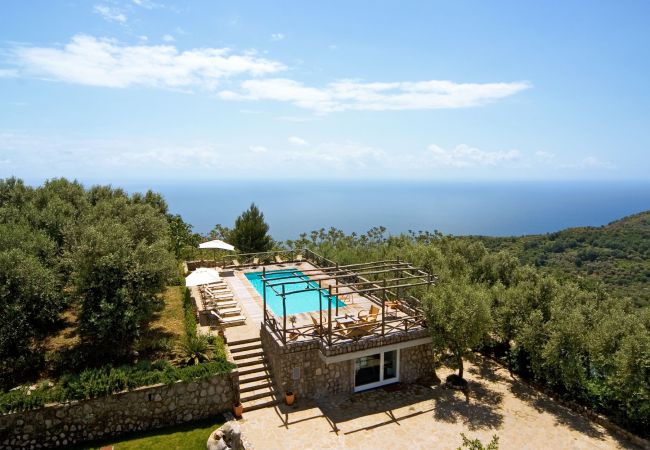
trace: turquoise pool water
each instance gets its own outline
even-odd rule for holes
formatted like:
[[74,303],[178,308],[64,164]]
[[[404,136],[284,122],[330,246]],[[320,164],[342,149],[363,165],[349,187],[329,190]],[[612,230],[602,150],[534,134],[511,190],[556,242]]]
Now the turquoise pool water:
[[[319,311],[319,295],[318,290],[314,290],[286,296],[286,307],[287,315],[315,311]],[[283,269],[285,270],[266,271],[266,278],[269,279],[291,276],[290,278],[283,278],[282,282],[293,281],[304,281],[304,283],[287,284],[285,288],[286,292],[298,291],[310,287],[317,288],[319,284],[310,280],[307,276],[297,269]],[[276,294],[270,287],[267,287],[266,299],[267,305],[276,316],[283,316],[282,297]],[[264,287],[261,278],[263,272],[255,272],[244,275],[263,298],[264,295],[263,291]],[[328,304],[327,290],[322,288],[322,304],[323,310],[327,310]],[[340,308],[346,305],[334,295],[331,300],[332,308],[335,308],[337,303]]]

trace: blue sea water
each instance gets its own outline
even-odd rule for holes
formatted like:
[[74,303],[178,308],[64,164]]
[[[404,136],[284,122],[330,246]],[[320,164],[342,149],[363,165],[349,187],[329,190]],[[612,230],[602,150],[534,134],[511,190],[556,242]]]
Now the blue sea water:
[[181,214],[186,221],[192,224],[196,232],[207,233],[218,223],[231,227],[236,217],[254,201],[265,215],[272,236],[278,240],[295,239],[300,233],[322,228],[336,227],[348,232],[364,232],[374,226],[385,226],[391,234],[415,230],[438,230],[446,234],[503,236],[544,233],[575,226],[600,226],[628,215],[650,209],[650,182],[475,182],[471,183],[443,182],[359,182],[336,181],[324,182],[294,181],[288,182],[268,181],[262,182],[231,181],[206,183],[157,183],[124,185],[128,191],[156,190],[165,196],[172,212]]

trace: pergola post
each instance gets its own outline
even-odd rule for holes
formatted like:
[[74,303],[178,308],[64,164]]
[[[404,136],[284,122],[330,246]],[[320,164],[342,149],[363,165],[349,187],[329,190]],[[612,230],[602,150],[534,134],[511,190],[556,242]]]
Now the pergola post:
[[263,315],[264,323],[266,323],[267,319],[267,296],[266,294],[267,290],[266,271],[264,265],[263,267],[262,275],[263,283]]
[[[338,293],[339,295],[338,284],[338,278],[335,278],[334,281],[335,281],[336,293],[337,298],[335,306],[336,308],[336,316],[340,315],[339,314]],[[331,299],[331,285],[330,287],[330,301]]]
[[331,299],[331,284],[329,287],[328,308],[328,345],[331,346],[332,342],[332,320]]
[[381,310],[382,316],[382,324],[381,333],[383,337],[385,334],[385,312],[386,292],[386,279],[383,280],[382,301],[382,312]]
[[287,319],[286,310],[286,300],[285,289],[285,285],[282,285],[282,291],[283,311],[283,344],[287,345],[286,344],[286,331],[287,327],[286,323]]
[[318,283],[319,289],[319,306],[320,326],[320,334],[322,338],[323,326],[323,320],[322,301],[322,295],[321,282],[319,279]]

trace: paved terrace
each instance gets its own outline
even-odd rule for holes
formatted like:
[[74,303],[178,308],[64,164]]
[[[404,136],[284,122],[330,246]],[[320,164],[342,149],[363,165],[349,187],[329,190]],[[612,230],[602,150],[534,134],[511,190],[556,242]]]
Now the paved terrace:
[[[249,267],[231,271],[227,270],[222,272],[222,279],[226,282],[242,309],[242,313],[247,319],[245,325],[229,326],[224,330],[228,341],[235,341],[259,337],[259,332],[263,317],[263,298],[255,289],[246,278],[245,274],[251,272],[258,272],[262,270],[261,266],[253,268]],[[341,287],[338,297],[346,306],[338,308],[338,316],[347,316],[357,318],[361,312],[368,312],[371,305],[379,306],[366,297],[357,293],[346,287]],[[318,279],[327,275],[317,267],[309,262],[304,261],[300,263],[273,264],[265,265],[267,271],[292,269],[301,270],[315,270],[308,273],[309,278],[317,282]],[[287,319],[287,330],[313,325],[312,316],[320,321],[320,315],[318,311],[293,314],[296,319],[294,326]],[[403,312],[395,309],[386,308],[386,319],[395,319],[408,316]],[[326,291],[330,285],[334,286],[334,280],[325,280],[320,283]],[[199,300],[200,296],[199,288],[192,288],[192,295]],[[203,323],[200,328],[205,334],[211,329],[207,323]],[[312,335],[296,337],[296,341],[314,339]],[[328,311],[326,307],[323,311],[323,324],[327,319]],[[299,300],[290,295],[287,298],[287,303]],[[275,316],[279,324],[282,325],[282,316]],[[336,308],[332,307],[332,318],[337,315]],[[267,312],[270,316],[273,312],[267,307]],[[197,308],[202,311],[203,305],[199,304]],[[327,305],[325,298],[323,304]],[[380,315],[377,322],[381,321]]]
[[[468,364],[465,376],[470,383],[471,392],[469,402],[458,392],[431,385],[412,385],[373,390],[347,397],[323,399],[320,403],[300,399],[291,407],[280,405],[245,413],[240,423],[244,435],[257,449],[403,449],[457,449],[462,442],[461,432],[486,444],[494,434],[499,435],[499,449],[600,449],[637,448],[612,434],[602,427],[563,407],[519,381],[510,377],[507,371],[488,361],[477,359],[476,364]],[[443,378],[452,371],[447,369],[439,371],[439,375]]]

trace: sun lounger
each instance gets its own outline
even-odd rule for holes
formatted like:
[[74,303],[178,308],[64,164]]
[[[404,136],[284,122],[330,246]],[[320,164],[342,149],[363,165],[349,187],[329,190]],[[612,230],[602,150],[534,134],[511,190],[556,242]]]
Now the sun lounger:
[[234,259],[232,260],[232,264],[235,268],[239,268],[241,266],[240,262],[236,259]]
[[216,300],[227,299],[231,299],[234,297],[232,293],[233,292],[224,292],[222,293],[208,293],[207,297]]
[[285,262],[279,255],[275,255],[274,259],[277,264],[283,264]]
[[219,308],[225,308],[238,306],[238,302],[234,300],[214,300],[206,302],[207,305],[212,306]]
[[229,308],[217,308],[218,313],[222,316],[225,317],[229,316],[238,315],[242,312],[240,307],[231,307]]
[[302,254],[298,254],[297,256],[296,254],[295,260],[297,264],[301,264],[303,261],[303,256]]
[[229,316],[224,317],[215,310],[210,310],[210,314],[216,318],[221,324],[226,325],[245,324],[246,319],[243,315]]
[[373,305],[370,306],[369,311],[360,311],[358,314],[358,318],[363,321],[367,322],[372,321],[376,321],[378,316],[380,312],[379,308],[373,304]]
[[258,257],[254,257],[252,262],[252,266],[255,267],[259,265],[259,259]]

